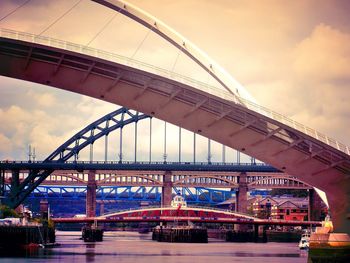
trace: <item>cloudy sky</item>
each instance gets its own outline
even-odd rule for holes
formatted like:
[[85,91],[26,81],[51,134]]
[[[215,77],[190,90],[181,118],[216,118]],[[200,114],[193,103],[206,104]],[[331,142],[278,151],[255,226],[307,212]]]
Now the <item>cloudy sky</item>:
[[[304,0],[288,1],[266,0],[257,1],[203,0],[128,0],[166,23],[193,42],[221,65],[252,94],[260,104],[277,111],[344,143],[350,145],[349,129],[350,125],[350,18],[350,2],[346,0]],[[124,17],[87,0],[77,1],[32,0],[0,22],[0,27],[49,36],[117,53],[185,74],[210,84],[215,84],[182,54],[148,30]],[[86,97],[31,83],[0,77],[0,159],[25,159],[29,143],[36,147],[38,159],[44,158],[77,131],[97,118],[113,110],[117,106]],[[168,127],[168,159],[177,160],[177,127]],[[0,1],[0,19],[22,4],[25,0]],[[140,155],[147,159],[148,130],[145,122],[140,140]],[[127,136],[125,146],[125,159],[132,159],[132,136]],[[200,138],[198,160],[206,160],[206,139]],[[110,152],[111,158],[118,156],[118,133],[110,140],[115,143]],[[159,138],[163,133],[163,123],[155,121],[154,137]],[[162,159],[162,144],[154,145],[154,159]],[[213,160],[220,160],[220,146],[213,144]],[[192,145],[192,136],[183,134],[184,144]],[[191,159],[191,147],[185,147],[184,158]],[[235,156],[232,151],[228,158]],[[70,12],[66,12],[77,3]],[[63,19],[57,19],[65,13]],[[132,127],[127,133],[132,134]],[[102,147],[97,155],[103,152]]]

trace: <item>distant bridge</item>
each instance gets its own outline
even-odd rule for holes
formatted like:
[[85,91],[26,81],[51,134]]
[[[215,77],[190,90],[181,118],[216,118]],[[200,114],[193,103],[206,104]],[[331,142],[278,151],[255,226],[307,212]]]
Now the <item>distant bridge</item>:
[[94,170],[95,176],[95,181],[97,186],[151,186],[163,187],[163,177],[166,172],[171,172],[171,179],[173,187],[201,187],[224,188],[238,188],[240,174],[244,171],[247,175],[247,181],[249,189],[272,189],[276,188],[299,189],[311,189],[311,186],[294,177],[285,174],[268,165],[260,164],[198,163],[181,163],[139,162],[135,163],[131,162],[67,162],[63,163],[49,162],[1,162],[0,166],[4,171],[4,182],[9,185],[13,184],[12,171],[19,171],[19,183],[23,182],[32,170],[40,169],[53,170],[52,174],[47,177],[42,183],[44,185],[58,185],[83,186],[88,184],[88,171]]
[[269,220],[256,218],[248,215],[225,210],[201,207],[180,207],[182,208],[166,207],[161,208],[149,208],[123,211],[97,217],[79,218],[52,218],[53,222],[58,223],[96,223],[119,222],[186,222],[190,221],[194,223],[213,223],[236,224],[265,225],[296,226],[320,226],[322,222],[316,221],[297,221],[275,220]]

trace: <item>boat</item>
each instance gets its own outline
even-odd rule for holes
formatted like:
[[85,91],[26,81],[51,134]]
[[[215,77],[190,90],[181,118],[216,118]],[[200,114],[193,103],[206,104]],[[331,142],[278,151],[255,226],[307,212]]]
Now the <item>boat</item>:
[[307,249],[309,248],[310,234],[309,232],[306,232],[302,234],[301,239],[299,242],[299,245],[298,245],[300,249]]
[[329,215],[327,215],[322,223],[322,227],[317,227],[315,232],[310,233],[309,231],[305,231],[302,235],[301,239],[299,243],[299,248],[302,249],[307,249],[309,248],[310,238],[311,234],[327,234],[333,231],[333,225]]

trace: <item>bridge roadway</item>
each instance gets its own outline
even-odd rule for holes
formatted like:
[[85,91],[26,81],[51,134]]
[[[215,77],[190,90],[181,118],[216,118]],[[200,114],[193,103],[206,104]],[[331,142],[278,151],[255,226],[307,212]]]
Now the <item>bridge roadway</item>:
[[214,223],[237,224],[264,225],[295,226],[321,226],[321,221],[292,221],[282,220],[260,219],[248,215],[225,210],[201,207],[180,207],[182,208],[167,207],[157,208],[149,208],[123,211],[97,217],[73,218],[52,218],[53,222],[58,223],[100,223],[123,222],[154,222],[158,223],[163,222],[186,222],[190,221],[194,223]]
[[246,172],[277,173],[281,171],[269,165],[256,163],[257,164],[243,163],[218,163],[214,162],[210,163],[204,162],[195,162],[197,163],[189,162],[131,162],[125,161],[121,162],[105,161],[96,161],[92,162],[86,161],[58,162],[53,161],[47,162],[37,161],[33,162],[23,161],[0,161],[0,170],[40,170],[44,169],[57,170],[74,170],[78,171],[95,170],[135,170],[182,171],[215,171]]
[[51,162],[0,162],[0,170],[4,171],[4,183],[8,185],[13,185],[13,172],[17,170],[19,182],[23,182],[30,172],[37,169],[54,169],[56,170],[43,181],[42,185],[55,185],[84,186],[88,185],[88,175],[89,171],[93,171],[95,175],[95,180],[96,186],[131,186],[164,187],[165,176],[171,176],[171,182],[173,187],[204,187],[227,188],[238,188],[241,173],[247,174],[247,185],[249,189],[272,189],[276,188],[299,189],[312,189],[312,187],[296,178],[285,174],[270,166],[263,164],[198,163],[192,163],[186,162],[184,163],[174,162],[175,163],[147,162],[77,162],[59,163]]

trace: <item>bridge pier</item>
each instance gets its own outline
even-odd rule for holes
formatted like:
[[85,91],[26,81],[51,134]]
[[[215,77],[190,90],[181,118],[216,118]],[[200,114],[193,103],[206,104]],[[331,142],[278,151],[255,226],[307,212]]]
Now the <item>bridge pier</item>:
[[260,225],[254,224],[254,242],[259,242],[266,243],[267,241],[267,234],[266,229],[267,231],[267,226],[265,225]]
[[7,204],[12,202],[16,197],[18,193],[18,188],[20,183],[19,180],[19,170],[12,170],[11,173],[12,174],[11,179],[11,188],[9,198],[8,200],[4,200],[5,202],[3,203]]
[[14,170],[13,169],[12,174],[11,189],[17,189],[17,188],[19,185],[19,172],[18,170]]
[[100,213],[100,217],[101,216],[105,213],[105,209],[103,200],[101,200],[100,205],[100,211],[99,209]]
[[161,206],[164,207],[169,206],[171,205],[172,197],[172,185],[173,187],[172,178],[172,174],[170,171],[166,171],[163,177],[163,182],[161,200]]
[[238,178],[238,186],[239,184],[238,190],[236,193],[236,212],[245,213],[247,213],[248,198],[247,197],[248,192],[247,175],[245,172],[242,172]]
[[[248,192],[247,175],[245,172],[242,172],[238,178],[237,177],[239,188],[238,186],[238,190],[236,193],[236,212],[243,213],[247,213],[248,198],[247,197]],[[249,225],[236,224],[234,228],[238,231],[247,231],[249,227],[247,226]]]
[[[1,168],[0,173],[0,197],[4,196],[5,192],[5,170],[2,170]],[[1,200],[0,203],[1,205]]]
[[321,199],[315,190],[316,189],[309,189],[309,200],[308,219],[310,221],[320,221],[321,219],[322,201]]
[[97,187],[95,177],[95,171],[91,170],[88,173],[88,180],[86,196],[86,216],[89,217],[95,217],[96,215],[96,191]]

